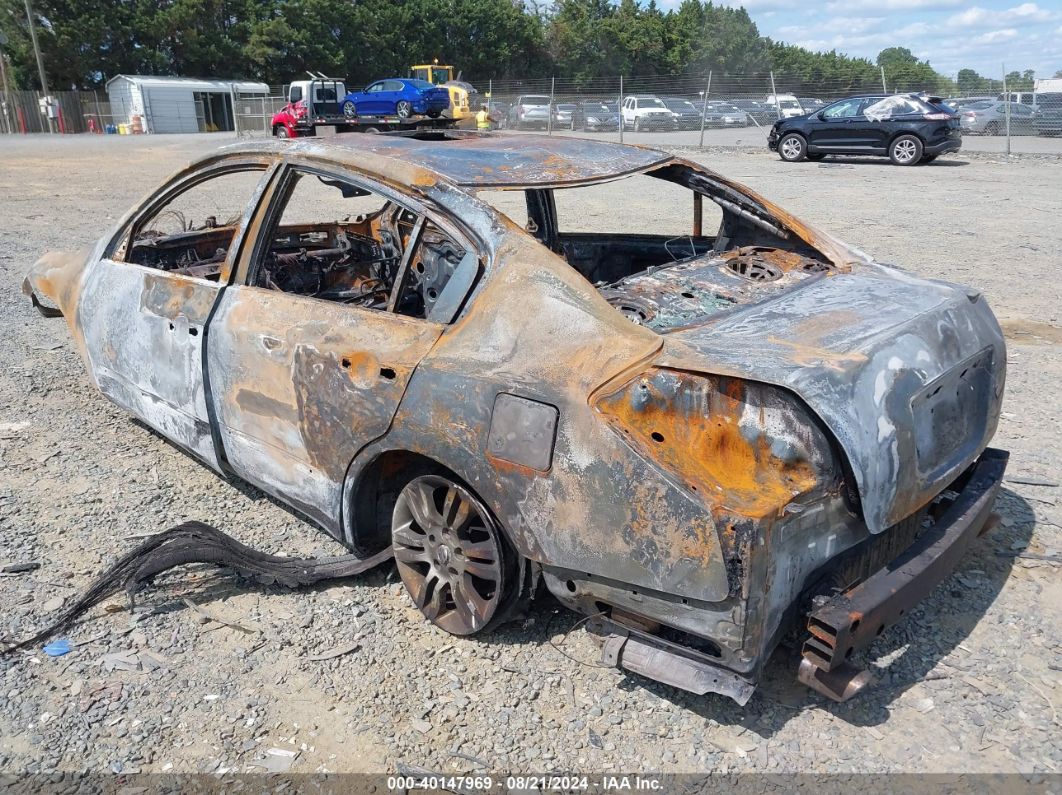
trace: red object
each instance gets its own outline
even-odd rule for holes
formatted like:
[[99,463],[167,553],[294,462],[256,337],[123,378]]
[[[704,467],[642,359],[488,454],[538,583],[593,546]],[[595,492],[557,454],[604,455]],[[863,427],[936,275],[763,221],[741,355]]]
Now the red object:
[[94,133],[98,132],[94,117],[89,117],[87,122],[88,132],[90,133]]
[[18,115],[20,127],[23,134],[26,134],[27,132],[24,115],[22,108],[18,108]]
[[297,137],[295,126],[297,120],[305,117],[307,112],[305,104],[301,101],[286,104],[280,111],[273,115],[271,122],[271,126],[274,130],[277,126],[282,126],[286,128],[288,137]]
[[62,134],[66,132],[63,117],[61,105],[57,105],[57,111],[59,131]]

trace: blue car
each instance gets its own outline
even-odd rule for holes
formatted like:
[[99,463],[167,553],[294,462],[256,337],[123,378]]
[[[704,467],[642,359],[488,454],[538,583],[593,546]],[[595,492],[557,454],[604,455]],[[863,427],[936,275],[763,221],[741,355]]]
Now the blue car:
[[363,116],[396,115],[402,118],[407,118],[413,115],[426,115],[432,118],[437,118],[450,107],[450,95],[446,88],[437,87],[423,80],[402,78],[389,78],[374,82],[363,91],[358,92],[352,91],[345,96],[342,105],[343,113],[348,117]]

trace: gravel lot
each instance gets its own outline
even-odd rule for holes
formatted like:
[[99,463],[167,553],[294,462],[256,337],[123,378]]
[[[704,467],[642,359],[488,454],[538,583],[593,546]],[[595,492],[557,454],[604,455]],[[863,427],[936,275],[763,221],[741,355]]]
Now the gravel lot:
[[[523,620],[476,641],[450,637],[424,623],[387,566],[360,579],[298,592],[251,586],[221,572],[201,569],[168,575],[142,594],[132,615],[119,598],[112,613],[99,608],[69,633],[77,650],[56,659],[37,652],[0,660],[0,772],[98,771],[205,772],[248,769],[274,747],[296,752],[292,771],[394,771],[400,762],[448,773],[583,771],[1058,772],[1062,767],[1059,687],[1062,682],[1062,507],[1062,432],[1057,384],[1062,373],[1062,161],[945,157],[932,166],[901,170],[878,160],[786,165],[765,151],[710,150],[695,156],[886,262],[983,289],[1004,324],[1010,343],[1008,395],[996,444],[1012,450],[1010,478],[999,504],[1003,526],[976,543],[955,574],[864,655],[879,683],[852,703],[835,705],[795,684],[796,650],[780,648],[760,689],[745,709],[722,697],[695,697],[594,664],[598,647],[581,628],[566,635],[576,617],[543,602]],[[175,168],[223,143],[222,137],[72,137],[5,140],[0,179],[0,564],[40,560],[36,572],[0,576],[1,632],[26,635],[138,536],[190,519],[207,521],[258,548],[290,554],[340,554],[340,546],[250,486],[225,482],[108,403],[90,387],[63,322],[40,318],[20,293],[22,275],[42,251],[86,246]],[[161,666],[153,670],[105,670],[101,656],[126,651],[151,653]],[[315,662],[308,657],[358,640],[356,651]],[[192,599],[235,628],[206,620],[181,601]],[[1054,563],[1017,555],[1055,556]]]

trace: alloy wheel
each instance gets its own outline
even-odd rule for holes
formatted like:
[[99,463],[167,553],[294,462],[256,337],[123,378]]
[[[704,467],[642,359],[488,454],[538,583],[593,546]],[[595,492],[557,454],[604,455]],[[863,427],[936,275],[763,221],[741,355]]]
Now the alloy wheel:
[[357,114],[356,107],[353,101],[349,101],[344,102],[342,107],[344,115],[349,118],[354,118]]
[[784,159],[791,161],[796,161],[802,158],[804,147],[802,139],[795,135],[791,135],[784,138],[781,143],[781,153]]
[[396,106],[396,112],[399,117],[404,118],[408,118],[412,112],[412,106],[410,102],[404,100],[398,102]]
[[917,144],[913,141],[908,139],[904,139],[897,142],[894,147],[895,158],[898,162],[906,164],[912,162],[918,155],[918,149]]
[[424,616],[441,628],[455,635],[469,635],[487,627],[503,605],[510,585],[506,580],[505,553],[499,530],[485,507],[465,488],[443,476],[423,475],[412,480],[404,487],[395,504],[392,523],[392,545],[399,574],[414,603]]

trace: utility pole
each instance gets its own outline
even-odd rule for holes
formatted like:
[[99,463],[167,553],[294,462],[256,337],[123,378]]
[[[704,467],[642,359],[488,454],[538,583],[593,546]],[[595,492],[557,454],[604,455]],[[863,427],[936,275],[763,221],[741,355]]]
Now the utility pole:
[[712,78],[712,72],[710,69],[707,81],[706,89],[704,93],[702,104],[702,113],[700,121],[700,130],[699,147],[703,148],[704,133],[705,127],[705,120],[708,97],[710,93],[710,89]]
[[1009,157],[1011,153],[1011,142],[1010,138],[1011,128],[1011,100],[1007,85],[1005,63],[1000,68],[1002,68],[1003,91],[1005,114],[1005,154]]
[[2,78],[3,92],[3,124],[6,133],[14,133],[14,124],[10,119],[9,115],[10,103],[10,96],[6,70],[6,56],[2,49],[7,43],[7,37],[0,31],[0,78]]
[[45,113],[50,133],[55,133],[55,122],[51,114],[50,97],[45,70],[36,32],[30,0],[25,0],[25,6],[31,39],[35,54],[42,91],[46,100],[45,109]]

